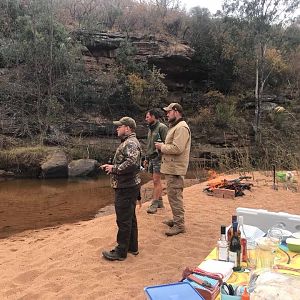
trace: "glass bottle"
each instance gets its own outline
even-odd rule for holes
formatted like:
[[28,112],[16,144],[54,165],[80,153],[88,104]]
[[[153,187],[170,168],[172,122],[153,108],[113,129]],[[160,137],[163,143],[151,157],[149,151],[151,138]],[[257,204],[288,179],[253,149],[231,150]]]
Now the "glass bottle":
[[[157,144],[158,143],[162,143],[162,140],[159,132],[157,132],[156,139]],[[161,151],[158,149],[156,149],[157,154],[158,154],[159,156]]]
[[156,138],[156,142],[157,142],[161,143],[162,141],[161,137],[159,132],[157,132]]
[[217,243],[217,254],[218,260],[223,261],[228,261],[228,243],[226,239],[226,227],[227,226],[223,225],[221,227],[221,235],[219,240]]
[[229,228],[228,227],[227,235],[227,239],[228,243],[230,243],[233,233],[233,225],[236,221],[237,223],[237,217],[236,215],[232,215],[232,222]]
[[242,262],[247,262],[247,239],[244,228],[243,216],[239,216],[238,219],[238,235],[240,231],[240,235],[241,249],[242,257]]
[[240,239],[238,235],[237,227],[237,223],[236,221],[233,225],[233,235],[230,241],[229,248],[229,261],[233,263],[234,263],[233,271],[240,271],[241,269],[241,246]]

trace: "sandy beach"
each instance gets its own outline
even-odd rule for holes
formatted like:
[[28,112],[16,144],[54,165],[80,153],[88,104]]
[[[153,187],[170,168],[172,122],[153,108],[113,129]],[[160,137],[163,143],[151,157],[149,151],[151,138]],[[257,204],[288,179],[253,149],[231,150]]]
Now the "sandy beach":
[[[284,211],[293,214],[300,215],[300,195],[298,183],[298,193],[287,189],[281,183],[278,191],[272,189],[272,177],[259,173],[250,173],[246,175],[255,176],[253,181],[254,186],[251,191],[247,191],[245,196],[232,199],[223,199],[209,196],[203,192],[206,182],[187,187],[184,191],[184,202],[186,214],[186,224],[187,232],[173,237],[166,237],[164,233],[167,227],[161,222],[171,216],[171,211],[165,195],[164,198],[166,207],[153,216],[145,213],[149,203],[144,203],[141,208],[137,207],[137,213],[139,229],[139,245],[140,254],[136,257],[129,254],[127,260],[120,262],[110,262],[103,259],[100,253],[104,250],[109,250],[114,247],[117,228],[114,214],[107,215],[88,221],[32,231],[28,231],[0,240],[0,266],[1,270],[0,287],[0,299],[146,299],[143,288],[151,285],[175,282],[181,279],[182,270],[187,266],[196,266],[206,257],[216,244],[221,224],[228,225],[231,221],[231,216],[237,207],[261,208],[276,212]],[[238,173],[225,178],[238,178]]]

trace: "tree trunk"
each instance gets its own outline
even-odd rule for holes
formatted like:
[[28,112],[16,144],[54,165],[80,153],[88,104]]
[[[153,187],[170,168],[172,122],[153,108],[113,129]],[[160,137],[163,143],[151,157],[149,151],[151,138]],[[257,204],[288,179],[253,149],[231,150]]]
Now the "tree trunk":
[[255,115],[254,126],[255,142],[258,143],[260,142],[260,128],[261,110],[261,98],[259,84],[259,60],[257,57],[256,62],[256,75],[255,94]]

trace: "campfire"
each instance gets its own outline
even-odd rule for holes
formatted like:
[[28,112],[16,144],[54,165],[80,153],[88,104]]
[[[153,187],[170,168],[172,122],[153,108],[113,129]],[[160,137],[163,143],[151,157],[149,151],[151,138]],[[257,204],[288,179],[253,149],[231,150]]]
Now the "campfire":
[[224,198],[233,198],[239,196],[243,196],[244,194],[244,190],[250,190],[253,185],[252,183],[246,182],[251,179],[253,178],[250,176],[240,176],[239,178],[228,180],[222,176],[218,176],[216,172],[214,171],[210,171],[209,174],[212,179],[208,181],[207,187],[202,190],[205,192],[209,195]]

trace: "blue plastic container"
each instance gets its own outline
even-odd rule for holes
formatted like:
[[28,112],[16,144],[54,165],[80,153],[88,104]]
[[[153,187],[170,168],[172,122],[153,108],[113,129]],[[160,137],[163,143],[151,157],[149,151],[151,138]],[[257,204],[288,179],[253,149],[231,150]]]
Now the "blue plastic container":
[[147,296],[149,300],[202,300],[200,299],[205,300],[204,299],[189,283],[185,282],[178,282],[176,283],[145,287],[144,289]]

